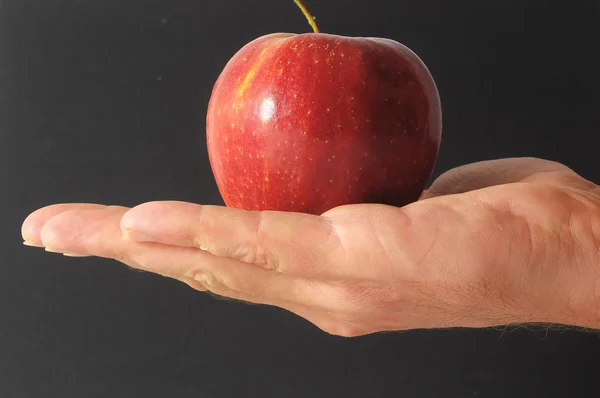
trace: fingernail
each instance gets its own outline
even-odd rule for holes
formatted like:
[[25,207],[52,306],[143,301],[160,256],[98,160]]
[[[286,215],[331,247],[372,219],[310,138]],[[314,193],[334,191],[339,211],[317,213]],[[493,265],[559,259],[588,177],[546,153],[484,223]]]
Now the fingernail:
[[139,242],[150,242],[154,240],[152,237],[146,234],[131,230],[125,230],[122,237],[125,240],[129,240]]
[[51,253],[61,254],[68,257],[91,257],[88,255],[81,254],[77,253],[69,252],[64,253],[63,251],[57,250],[46,246],[45,251]]
[[33,241],[24,240],[23,245],[31,247],[41,248],[45,247],[43,245]]
[[92,256],[76,253],[63,253],[64,256],[68,257],[79,258],[90,257]]

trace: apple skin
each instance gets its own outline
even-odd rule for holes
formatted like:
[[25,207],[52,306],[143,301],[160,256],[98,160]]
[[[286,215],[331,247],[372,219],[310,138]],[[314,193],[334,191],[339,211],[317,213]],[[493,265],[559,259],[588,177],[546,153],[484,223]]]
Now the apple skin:
[[293,34],[273,33],[255,39],[239,50],[226,65],[215,83],[209,102],[206,121],[207,147],[211,166],[218,188],[227,206],[249,210],[273,210],[320,214],[337,206],[362,203],[374,203],[403,206],[419,199],[436,163],[442,135],[442,114],[439,93],[430,72],[418,56],[405,46],[390,39],[349,37],[320,33]]

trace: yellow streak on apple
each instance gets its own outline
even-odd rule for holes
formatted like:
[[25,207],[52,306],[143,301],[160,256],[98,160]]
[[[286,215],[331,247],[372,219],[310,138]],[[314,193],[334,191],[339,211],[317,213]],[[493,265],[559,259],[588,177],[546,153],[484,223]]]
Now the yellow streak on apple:
[[265,46],[260,53],[257,61],[255,61],[246,75],[242,83],[238,89],[238,98],[242,98],[247,90],[251,85],[253,79],[256,74],[257,69],[261,66],[263,62],[265,57],[265,53],[267,52],[269,48]]
[[[259,55],[258,60],[254,62],[237,91],[238,98],[235,102],[234,108],[237,115],[241,106],[244,104],[243,99],[244,95],[252,83],[257,71],[264,61],[269,47],[264,47]],[[320,31],[314,17],[305,5],[302,0],[293,0],[301,10],[313,30],[314,33],[320,33]],[[266,154],[263,156],[264,160],[263,164],[264,170],[264,177],[262,187],[264,192],[268,192],[269,174],[267,164]],[[286,38],[294,35],[289,33],[287,34],[280,34],[281,38]],[[279,72],[280,77],[283,72],[283,67]],[[276,47],[276,48],[281,44],[281,40]]]

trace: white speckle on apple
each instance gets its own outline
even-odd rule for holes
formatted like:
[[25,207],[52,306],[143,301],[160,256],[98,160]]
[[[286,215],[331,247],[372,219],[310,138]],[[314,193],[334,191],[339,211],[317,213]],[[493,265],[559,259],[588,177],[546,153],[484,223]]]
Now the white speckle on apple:
[[326,112],[330,112],[330,108],[326,108]]
[[328,144],[329,142],[329,140],[325,140],[325,144]]
[[231,126],[231,128],[235,128],[236,124],[235,126],[235,123],[232,123]]
[[259,114],[261,121],[266,122],[270,120],[273,116],[274,115],[276,110],[276,106],[274,98],[271,96],[269,96],[263,100],[260,107]]

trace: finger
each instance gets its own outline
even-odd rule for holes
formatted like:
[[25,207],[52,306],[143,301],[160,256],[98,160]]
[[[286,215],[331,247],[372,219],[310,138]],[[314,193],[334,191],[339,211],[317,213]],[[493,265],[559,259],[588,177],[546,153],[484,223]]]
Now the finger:
[[43,247],[40,237],[40,235],[43,225],[51,218],[63,212],[71,210],[99,209],[106,207],[102,205],[82,203],[73,203],[71,204],[57,204],[44,207],[33,212],[28,216],[27,216],[22,225],[22,236],[25,244],[29,246]]
[[536,158],[523,157],[525,158],[510,158],[477,162],[449,170],[436,179],[430,188],[423,193],[422,199],[443,195],[458,194],[497,185],[525,181],[531,181],[532,178],[541,179],[549,173],[566,173],[573,174],[571,169],[559,163]]
[[115,258],[122,248],[122,240],[119,233],[118,221],[129,208],[118,206],[100,206],[84,208],[74,208],[60,212],[46,220],[42,227],[39,235],[41,243],[47,251],[59,253],[76,253],[94,256]]
[[180,202],[151,202],[136,207],[128,211],[121,221],[121,228],[127,238],[137,241],[150,241],[165,244],[200,248],[213,254],[232,258],[290,274],[303,275],[316,272],[316,268],[324,263],[328,253],[336,249],[335,234],[324,217],[305,214],[268,211],[262,212],[253,212],[218,206],[205,206]]
[[123,207],[107,207],[99,210],[74,210],[61,213],[47,221],[42,230],[42,241],[51,251],[61,253],[67,252],[115,259],[132,267],[179,280],[199,290],[208,290],[216,294],[253,303],[274,305],[285,308],[290,305],[300,303],[306,306],[316,305],[314,298],[319,296],[315,286],[309,282],[269,271],[263,268],[229,258],[216,256],[195,248],[163,245],[155,243],[141,243],[122,239],[119,223],[123,215],[128,209]]

